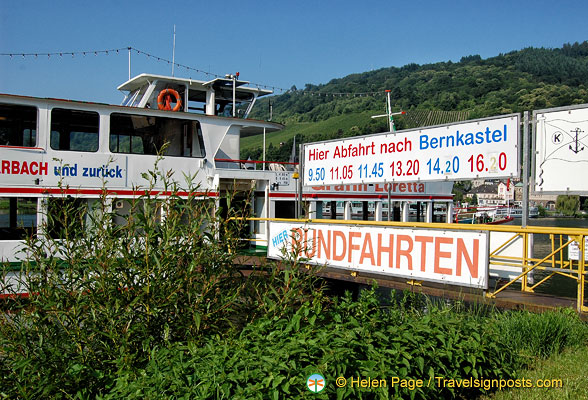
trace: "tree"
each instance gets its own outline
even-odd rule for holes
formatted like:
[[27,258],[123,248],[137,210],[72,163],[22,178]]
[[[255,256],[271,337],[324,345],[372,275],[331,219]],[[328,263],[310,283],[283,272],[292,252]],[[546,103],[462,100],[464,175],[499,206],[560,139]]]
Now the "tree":
[[580,202],[579,196],[575,195],[558,195],[556,202],[556,209],[561,212],[565,215],[570,216],[575,216],[576,212],[579,210]]

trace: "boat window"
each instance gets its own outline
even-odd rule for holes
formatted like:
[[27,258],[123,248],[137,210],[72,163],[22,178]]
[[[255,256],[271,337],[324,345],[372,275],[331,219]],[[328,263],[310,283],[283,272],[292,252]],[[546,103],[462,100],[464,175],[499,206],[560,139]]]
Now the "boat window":
[[275,218],[295,218],[295,212],[296,202],[292,201],[275,201]]
[[37,110],[35,107],[7,104],[0,104],[0,146],[7,146],[36,147],[36,138]]
[[123,106],[130,106],[134,100],[135,100],[138,94],[139,90],[135,90],[128,93],[123,100],[121,104]]
[[[153,91],[147,101],[146,107],[153,109],[158,109],[158,97],[162,91],[168,89],[172,89],[177,91],[182,103],[181,107],[179,111],[186,111],[187,109],[185,102],[185,95],[186,87],[183,85],[174,85],[164,81],[157,82]],[[172,106],[173,108],[175,105],[175,100]],[[142,98],[144,93],[139,96]]]
[[141,88],[141,89],[137,91],[137,95],[134,98],[130,106],[134,107],[138,107],[148,87],[148,85],[146,85]]
[[30,198],[2,197],[0,200],[0,240],[21,240],[32,235],[36,234],[37,220],[37,198]]
[[124,99],[121,105],[124,106],[134,107],[138,107],[149,85],[145,85],[139,89],[137,89],[128,93],[128,94]]
[[124,153],[154,155],[161,154],[165,156],[194,157],[201,158],[205,156],[205,151],[201,128],[199,122],[195,121],[172,118],[113,113],[110,118],[110,129],[109,148],[112,153]]
[[51,131],[50,144],[52,149],[59,150],[94,152],[98,150],[99,136],[98,132],[99,128],[99,113],[92,112],[57,108],[52,110],[51,115]]

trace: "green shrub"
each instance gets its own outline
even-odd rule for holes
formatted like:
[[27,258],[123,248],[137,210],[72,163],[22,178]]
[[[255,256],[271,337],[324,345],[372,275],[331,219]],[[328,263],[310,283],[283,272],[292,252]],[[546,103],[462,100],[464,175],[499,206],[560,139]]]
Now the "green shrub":
[[[198,194],[198,188],[188,187],[188,199],[177,197],[178,189],[167,176],[154,172],[147,176],[150,182],[145,195],[129,200],[130,213],[119,216],[105,196],[89,208],[85,202],[71,201],[65,197],[55,202],[64,211],[50,214],[44,230],[50,234],[28,239],[29,261],[22,266],[23,283],[31,295],[29,299],[3,300],[0,322],[0,394],[18,398],[66,398],[77,394],[83,398],[92,398],[112,385],[119,371],[131,371],[148,364],[154,350],[189,341],[195,345],[209,337],[231,335],[256,318],[269,313],[286,317],[304,298],[304,291],[312,287],[310,274],[295,274],[275,268],[246,280],[236,268],[234,258],[239,233],[246,221],[230,217],[238,216],[234,207],[224,211],[214,207],[214,200]],[[149,195],[157,180],[163,180],[168,196]],[[238,195],[233,194],[227,197],[228,206]],[[123,218],[124,224],[114,225],[111,221]],[[238,197],[251,198],[247,193]],[[250,210],[248,205],[238,210]]]
[[[415,300],[402,298],[388,307],[381,307],[374,290],[363,292],[358,301],[352,301],[349,295],[329,308],[322,302],[306,302],[289,318],[260,318],[246,327],[236,337],[212,338],[202,345],[185,345],[157,350],[144,370],[124,373],[117,380],[117,384],[104,399],[132,398],[181,398],[202,399],[225,398],[235,399],[312,398],[326,399],[445,398],[459,397],[470,398],[480,393],[480,389],[455,389],[437,386],[435,377],[454,378],[478,377],[506,379],[513,376],[515,360],[503,351],[504,346],[492,325],[447,307],[431,306],[426,312],[404,305]],[[336,388],[335,379],[342,376],[346,378],[357,377],[387,380],[387,387],[369,389],[354,387]],[[305,378],[318,371],[327,380],[326,391],[320,394],[310,393],[305,386]],[[413,390],[390,385],[392,376],[402,379],[423,379],[427,386]]]
[[554,311],[549,311],[537,314],[524,311],[509,312],[497,316],[497,320],[499,332],[506,340],[511,351],[520,353],[525,361],[529,362],[536,357],[547,358],[567,347],[587,344],[588,336],[588,327],[573,310],[566,309]]

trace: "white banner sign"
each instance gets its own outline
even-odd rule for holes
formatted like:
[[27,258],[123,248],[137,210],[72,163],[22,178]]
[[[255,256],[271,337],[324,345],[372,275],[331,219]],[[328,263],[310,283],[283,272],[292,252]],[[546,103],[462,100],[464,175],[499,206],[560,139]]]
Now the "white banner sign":
[[519,176],[519,114],[514,114],[504,117],[472,121],[450,125],[360,137],[342,140],[312,143],[304,145],[304,185],[309,186],[356,183],[371,183],[396,181],[401,182],[421,181],[462,180],[482,178],[492,179]]
[[307,263],[312,264],[421,280],[440,282],[456,285],[488,289],[488,234],[483,232],[416,229],[364,226],[354,226],[331,224],[301,224],[285,222],[270,222],[271,234],[267,257],[280,259],[289,254],[307,259]]
[[588,179],[585,178],[588,173],[588,108],[585,104],[582,108],[571,108],[536,111],[534,115],[536,122],[536,135],[534,180],[536,192],[548,192],[556,194],[571,194],[575,193],[582,194],[588,193]]

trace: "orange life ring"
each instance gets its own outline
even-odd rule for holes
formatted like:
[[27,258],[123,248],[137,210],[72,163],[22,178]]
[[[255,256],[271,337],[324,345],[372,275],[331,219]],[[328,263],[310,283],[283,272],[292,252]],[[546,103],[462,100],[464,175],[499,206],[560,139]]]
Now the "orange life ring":
[[[176,90],[172,89],[163,89],[159,94],[157,99],[158,105],[158,109],[163,110],[167,110],[176,111],[180,110],[182,105],[181,98],[179,94]],[[171,105],[172,101],[172,94],[175,98],[176,106],[172,109]]]

